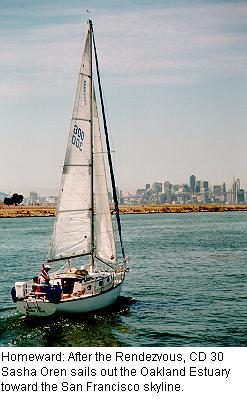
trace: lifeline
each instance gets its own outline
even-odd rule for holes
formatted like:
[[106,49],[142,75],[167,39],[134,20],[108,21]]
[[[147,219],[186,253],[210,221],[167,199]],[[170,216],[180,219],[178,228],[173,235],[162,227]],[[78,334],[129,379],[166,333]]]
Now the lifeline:
[[207,367],[202,368],[194,367],[190,367],[190,376],[201,376],[206,377],[204,376],[215,377],[223,377],[228,378],[228,377],[230,373],[230,369],[207,368]]

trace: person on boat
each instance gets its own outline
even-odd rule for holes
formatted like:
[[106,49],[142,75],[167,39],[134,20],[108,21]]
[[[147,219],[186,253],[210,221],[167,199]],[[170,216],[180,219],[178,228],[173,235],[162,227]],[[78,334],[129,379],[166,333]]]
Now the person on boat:
[[43,283],[48,284],[50,280],[49,273],[48,275],[50,268],[51,270],[51,267],[47,265],[42,264],[42,267],[40,277],[40,281],[41,285]]
[[42,264],[42,266],[41,273],[39,278],[40,282],[40,291],[44,293],[48,293],[49,287],[50,278],[48,273],[49,273],[50,268],[51,270],[50,266]]
[[33,294],[38,295],[40,291],[40,280],[38,276],[35,276],[34,278],[33,276],[32,292]]

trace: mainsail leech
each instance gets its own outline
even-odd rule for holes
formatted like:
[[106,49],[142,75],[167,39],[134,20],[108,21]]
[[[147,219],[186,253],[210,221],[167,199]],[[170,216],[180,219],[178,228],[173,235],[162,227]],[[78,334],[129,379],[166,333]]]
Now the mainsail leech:
[[96,46],[94,34],[93,35],[93,40],[95,59],[97,75],[99,90],[101,105],[103,121],[106,141],[107,153],[110,172],[112,186],[113,196],[114,203],[118,229],[121,248],[123,258],[125,261],[125,253],[123,243],[122,233],[121,226],[119,210],[117,195],[115,180],[112,161],[111,154],[111,150],[109,140],[108,130],[106,120],[105,110],[103,96],[99,71],[98,57],[97,56]]
[[108,191],[104,158],[98,113],[95,95],[94,93],[94,159],[95,181],[95,210],[96,218],[95,222],[96,248],[95,252],[97,257],[104,261],[114,263],[116,264],[116,251],[110,207],[108,195]]

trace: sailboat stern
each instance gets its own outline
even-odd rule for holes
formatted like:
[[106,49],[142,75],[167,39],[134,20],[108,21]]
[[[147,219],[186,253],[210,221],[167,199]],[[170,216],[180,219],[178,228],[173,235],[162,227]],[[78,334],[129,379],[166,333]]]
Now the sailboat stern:
[[32,299],[17,300],[16,303],[17,310],[22,314],[26,316],[37,317],[41,317],[50,316],[56,312],[56,304],[46,301],[38,300],[34,298]]

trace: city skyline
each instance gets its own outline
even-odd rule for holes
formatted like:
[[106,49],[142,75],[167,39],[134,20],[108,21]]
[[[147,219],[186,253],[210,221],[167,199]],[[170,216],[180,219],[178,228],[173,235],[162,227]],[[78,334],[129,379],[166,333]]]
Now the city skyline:
[[[148,181],[152,182],[166,179],[176,182],[185,182],[191,171],[196,170],[198,175],[216,184],[220,182],[231,184],[232,175],[239,176],[244,187],[247,187],[246,160],[247,137],[246,132],[247,119],[245,107],[247,100],[246,85],[247,81],[246,28],[247,6],[245,1],[203,0],[146,1],[134,0],[119,4],[111,0],[104,1],[93,0],[89,3],[94,24],[111,133],[114,141],[116,177],[117,183],[124,191],[131,191]],[[1,129],[0,184],[2,192],[41,191],[50,195],[57,193],[58,188],[72,110],[86,20],[89,16],[80,0],[72,0],[68,8],[66,0],[58,0],[52,4],[47,0],[38,3],[33,0],[22,2],[1,2],[0,7],[1,52],[0,79],[0,109]]]
[[[241,178],[233,176],[232,181],[229,185],[225,182],[221,182],[213,183],[206,179],[202,179],[193,173],[187,177],[187,181],[181,182],[173,182],[169,179],[158,179],[158,181],[148,182],[147,181],[143,187],[139,185],[131,191],[129,190],[123,191],[121,187],[117,187],[117,190],[122,192],[124,196],[131,195],[135,195],[139,191],[148,189],[147,188],[148,185],[150,188],[154,185],[160,185],[171,184],[171,186],[181,188],[186,186],[190,188],[190,192],[194,193],[198,192],[197,186],[203,187],[207,191],[213,191],[213,187],[220,187],[224,186],[227,193],[231,190],[234,184],[238,184],[241,189],[247,194],[246,188],[242,185]],[[58,191],[53,190],[49,195],[41,190],[34,190],[32,189],[27,192],[20,190],[21,194],[23,194],[25,198],[30,198],[34,195],[37,201],[39,197],[54,197],[54,198],[58,196]],[[0,194],[6,194],[8,197],[18,190],[11,191],[9,190],[5,192],[0,188]],[[192,189],[192,184],[194,184],[194,189]],[[111,192],[110,186],[108,191]],[[194,180],[194,183],[191,181]]]

